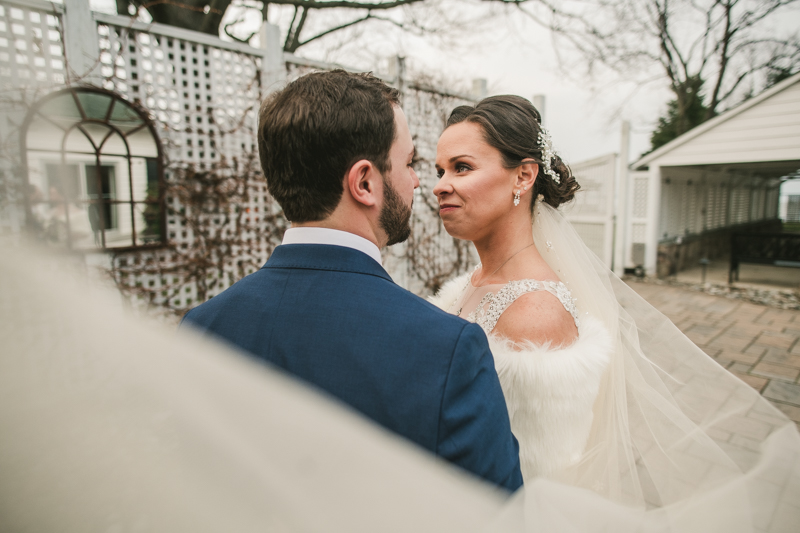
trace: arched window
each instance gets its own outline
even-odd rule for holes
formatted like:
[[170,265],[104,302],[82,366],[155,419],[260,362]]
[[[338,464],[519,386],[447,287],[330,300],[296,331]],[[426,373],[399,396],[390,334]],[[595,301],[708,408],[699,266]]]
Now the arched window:
[[29,226],[46,239],[79,250],[104,249],[127,249],[145,246],[158,246],[165,242],[165,213],[163,203],[163,160],[161,147],[152,123],[144,111],[114,93],[96,88],[76,87],[55,92],[40,100],[28,113],[21,132],[22,158],[25,165],[28,189],[26,211]]

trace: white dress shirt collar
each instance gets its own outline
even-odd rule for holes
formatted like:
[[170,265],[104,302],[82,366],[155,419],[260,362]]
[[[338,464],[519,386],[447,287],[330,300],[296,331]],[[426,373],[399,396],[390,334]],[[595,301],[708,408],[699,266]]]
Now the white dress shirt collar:
[[298,227],[288,229],[285,233],[281,244],[312,244],[335,245],[351,248],[362,252],[366,254],[377,262],[382,266],[382,260],[379,248],[374,243],[360,236],[344,231],[326,228],[314,227]]

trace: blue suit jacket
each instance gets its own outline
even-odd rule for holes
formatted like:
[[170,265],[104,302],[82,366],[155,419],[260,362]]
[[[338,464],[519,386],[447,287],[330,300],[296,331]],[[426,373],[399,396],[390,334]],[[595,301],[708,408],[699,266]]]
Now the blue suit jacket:
[[361,251],[334,245],[291,244],[278,246],[264,267],[188,313],[183,322],[212,333],[334,395],[367,416],[425,448],[491,482],[513,491],[522,485],[517,442],[511,433],[507,410],[484,332],[476,325],[446,313],[396,285],[380,265]]

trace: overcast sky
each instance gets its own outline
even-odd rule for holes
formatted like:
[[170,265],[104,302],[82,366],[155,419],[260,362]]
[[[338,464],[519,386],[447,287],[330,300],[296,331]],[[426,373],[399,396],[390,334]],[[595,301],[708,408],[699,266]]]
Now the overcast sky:
[[[531,99],[538,94],[545,95],[544,126],[551,131],[555,150],[569,163],[577,163],[620,150],[620,134],[622,119],[631,122],[630,160],[634,161],[650,147],[649,137],[655,123],[672,97],[664,79],[642,87],[603,79],[588,80],[563,72],[564,50],[559,55],[548,32],[524,17],[496,14],[494,18],[486,18],[464,30],[454,27],[442,38],[427,36],[422,38],[395,31],[384,22],[363,31],[353,42],[369,44],[352,47],[344,40],[340,49],[331,51],[336,41],[324,40],[300,49],[298,54],[316,59],[334,58],[342,63],[365,69],[377,70],[396,54],[404,55],[410,72],[429,74],[440,84],[465,89],[473,78],[486,78],[490,95],[512,93]],[[784,28],[800,29],[800,10],[795,9],[778,22]],[[288,26],[290,18],[289,10],[277,11],[272,5],[269,17],[282,26]],[[115,13],[114,0],[89,0],[94,9]],[[446,14],[457,22],[469,18],[470,11]],[[486,2],[473,4],[475,10],[485,9]],[[370,31],[381,34],[379,39],[371,38]],[[469,0],[455,5],[470,5]]]

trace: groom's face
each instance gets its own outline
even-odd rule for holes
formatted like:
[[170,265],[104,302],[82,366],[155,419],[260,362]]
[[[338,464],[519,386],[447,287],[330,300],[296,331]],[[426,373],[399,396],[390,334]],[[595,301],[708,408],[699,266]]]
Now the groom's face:
[[384,177],[383,204],[381,208],[379,219],[380,226],[387,236],[387,246],[405,241],[410,235],[410,222],[414,191],[419,185],[419,181],[412,167],[415,150],[409,128],[404,113],[400,107],[394,105],[395,123],[395,138],[390,151],[390,160],[391,168]]

